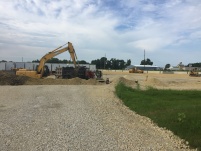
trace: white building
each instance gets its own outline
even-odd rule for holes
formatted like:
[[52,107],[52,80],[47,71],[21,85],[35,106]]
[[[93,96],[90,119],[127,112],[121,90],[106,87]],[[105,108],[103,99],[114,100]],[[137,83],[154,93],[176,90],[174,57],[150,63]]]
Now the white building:
[[128,70],[132,68],[136,68],[142,70],[153,70],[151,71],[156,70],[160,70],[161,68],[157,66],[149,65],[131,65],[129,66],[125,69],[129,69]]
[[[30,70],[36,70],[36,66],[40,64],[39,63],[35,63],[23,62],[0,62],[0,70],[10,70],[14,68],[24,68]],[[74,67],[74,64],[57,63],[56,63],[45,63],[45,65],[47,65],[49,69],[50,72],[55,72],[56,68],[59,67],[68,67],[66,66],[70,67],[68,66],[72,67],[70,66]],[[86,66],[86,68],[88,68],[92,71],[96,71],[96,65],[90,64],[79,64],[79,66]]]

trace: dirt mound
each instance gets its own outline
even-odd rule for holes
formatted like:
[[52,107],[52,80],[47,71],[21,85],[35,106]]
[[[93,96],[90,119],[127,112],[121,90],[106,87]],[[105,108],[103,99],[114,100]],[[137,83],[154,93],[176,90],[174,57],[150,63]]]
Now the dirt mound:
[[154,86],[161,86],[166,87],[167,85],[167,84],[158,79],[154,78],[149,79],[147,81],[147,85]]
[[72,79],[60,79],[46,78],[40,79],[32,78],[25,76],[16,76],[14,72],[10,72],[0,71],[0,85],[95,85],[102,84],[95,79],[91,79],[87,80],[83,79],[77,77]]
[[125,79],[124,77],[120,77],[119,80],[119,82],[123,82],[125,85],[129,86],[133,87],[132,86],[136,85],[136,82],[132,80]]
[[97,79],[88,79],[90,80],[81,79],[77,77],[76,78],[68,79],[54,79],[50,78],[40,79],[29,78],[31,79],[27,80],[25,84],[28,85],[96,85],[101,84],[97,81],[95,80]]
[[25,84],[25,83],[29,78],[30,77],[20,76],[16,76],[14,72],[12,72],[0,71],[0,85],[21,85]]
[[119,83],[120,82],[124,83],[125,85],[130,87],[135,88],[137,85],[136,81],[130,80],[123,77],[118,77],[120,78],[115,78],[112,80],[112,84],[115,85]]

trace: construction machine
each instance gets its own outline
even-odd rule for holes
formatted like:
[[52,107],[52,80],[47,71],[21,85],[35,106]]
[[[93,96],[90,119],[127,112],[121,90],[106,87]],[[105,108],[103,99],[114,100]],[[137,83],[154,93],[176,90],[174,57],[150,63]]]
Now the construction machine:
[[[16,75],[21,75],[30,77],[35,78],[42,78],[44,76],[48,75],[49,70],[47,66],[45,66],[46,61],[66,51],[69,51],[71,58],[74,64],[75,68],[77,68],[76,61],[77,57],[75,51],[71,42],[69,42],[67,43],[62,46],[61,46],[46,54],[41,58],[39,64],[36,68],[36,71],[29,70],[25,69],[20,69],[16,71]],[[64,46],[68,44],[68,46],[64,47]]]
[[144,73],[144,71],[136,68],[137,67],[132,67],[134,68],[129,69],[129,73]]
[[73,78],[78,77],[82,79],[90,79],[95,77],[95,76],[94,72],[93,72],[84,66],[77,66],[76,68],[70,67],[57,67],[56,69],[55,78],[69,79]]
[[98,70],[96,70],[95,73],[96,80],[100,82],[105,82],[105,81],[102,77],[103,74],[102,71]]
[[196,77],[201,77],[201,73],[200,75],[197,69],[198,68],[195,68],[191,70],[189,74],[189,76]]

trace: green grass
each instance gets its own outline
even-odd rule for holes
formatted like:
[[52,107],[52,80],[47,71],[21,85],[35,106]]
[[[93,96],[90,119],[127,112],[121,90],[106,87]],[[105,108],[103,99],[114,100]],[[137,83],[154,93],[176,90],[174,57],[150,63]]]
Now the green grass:
[[166,128],[170,130],[176,135],[185,140],[188,141],[190,146],[194,148],[201,150],[201,91],[191,90],[162,90],[151,88],[146,89],[148,90],[133,89],[124,85],[123,83],[119,83],[116,87],[116,94],[124,103],[127,106],[132,110],[141,115],[146,116],[153,120],[158,126]]

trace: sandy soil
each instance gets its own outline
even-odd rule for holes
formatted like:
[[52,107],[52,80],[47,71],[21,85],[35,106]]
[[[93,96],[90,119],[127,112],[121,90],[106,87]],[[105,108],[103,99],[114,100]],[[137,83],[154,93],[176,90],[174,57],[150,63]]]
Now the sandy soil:
[[43,151],[47,151],[51,150],[56,151],[94,151],[98,150],[117,151],[133,151],[138,150],[145,151],[150,150],[159,151],[176,151],[181,150],[185,151],[189,149],[182,140],[175,136],[169,131],[160,128],[153,124],[148,118],[138,115],[124,106],[118,98],[117,99],[113,92],[113,84],[109,85],[34,85],[12,86],[0,86],[0,151],[27,151],[32,150]]
[[[152,73],[146,74],[148,73],[140,74],[135,73],[117,72],[110,72],[106,71],[102,73],[104,73],[104,77],[110,79],[110,81],[114,81],[115,84],[121,76],[122,77],[128,80],[132,80],[129,82],[132,83],[131,81],[138,81],[139,84],[142,89],[145,89],[150,86],[153,87],[160,89],[176,89],[180,90],[189,89],[201,90],[201,77],[191,77],[187,74],[166,74]],[[136,86],[131,84],[130,86],[134,87]]]
[[[123,72],[103,72],[103,79],[109,78],[111,83],[107,84],[103,83],[99,85],[95,79],[85,80],[77,78],[73,79],[56,79],[48,78],[39,80],[19,77],[14,77],[11,75],[0,74],[0,89],[0,150],[4,151],[9,150],[56,150],[87,150],[91,151],[98,150],[109,150],[114,151],[123,150],[127,151],[134,150],[189,150],[184,141],[173,135],[170,131],[162,129],[153,124],[148,118],[140,116],[133,112],[123,105],[119,99],[114,94],[114,87],[118,81],[122,81],[132,87],[136,87],[138,82],[141,88],[145,89],[150,86],[162,89],[194,89],[201,90],[201,77],[189,77],[188,75],[174,74],[131,74]],[[15,82],[19,86],[7,86]]]
[[[131,73],[118,71],[118,72],[107,71],[103,71],[103,79],[109,78],[110,81],[112,85],[114,85],[120,80],[132,87],[136,87],[136,81],[139,84],[141,89],[145,89],[150,86],[153,87],[160,89],[177,89],[181,90],[186,89],[190,89],[201,90],[201,77],[191,77],[187,74],[173,74],[151,73],[143,73],[145,74]],[[54,76],[50,76],[42,79],[37,79],[19,76],[17,76],[13,74],[2,72],[0,70],[0,85],[101,85],[106,83],[101,83],[99,82],[95,79],[91,79],[87,80],[78,78],[68,79],[55,79]]]

